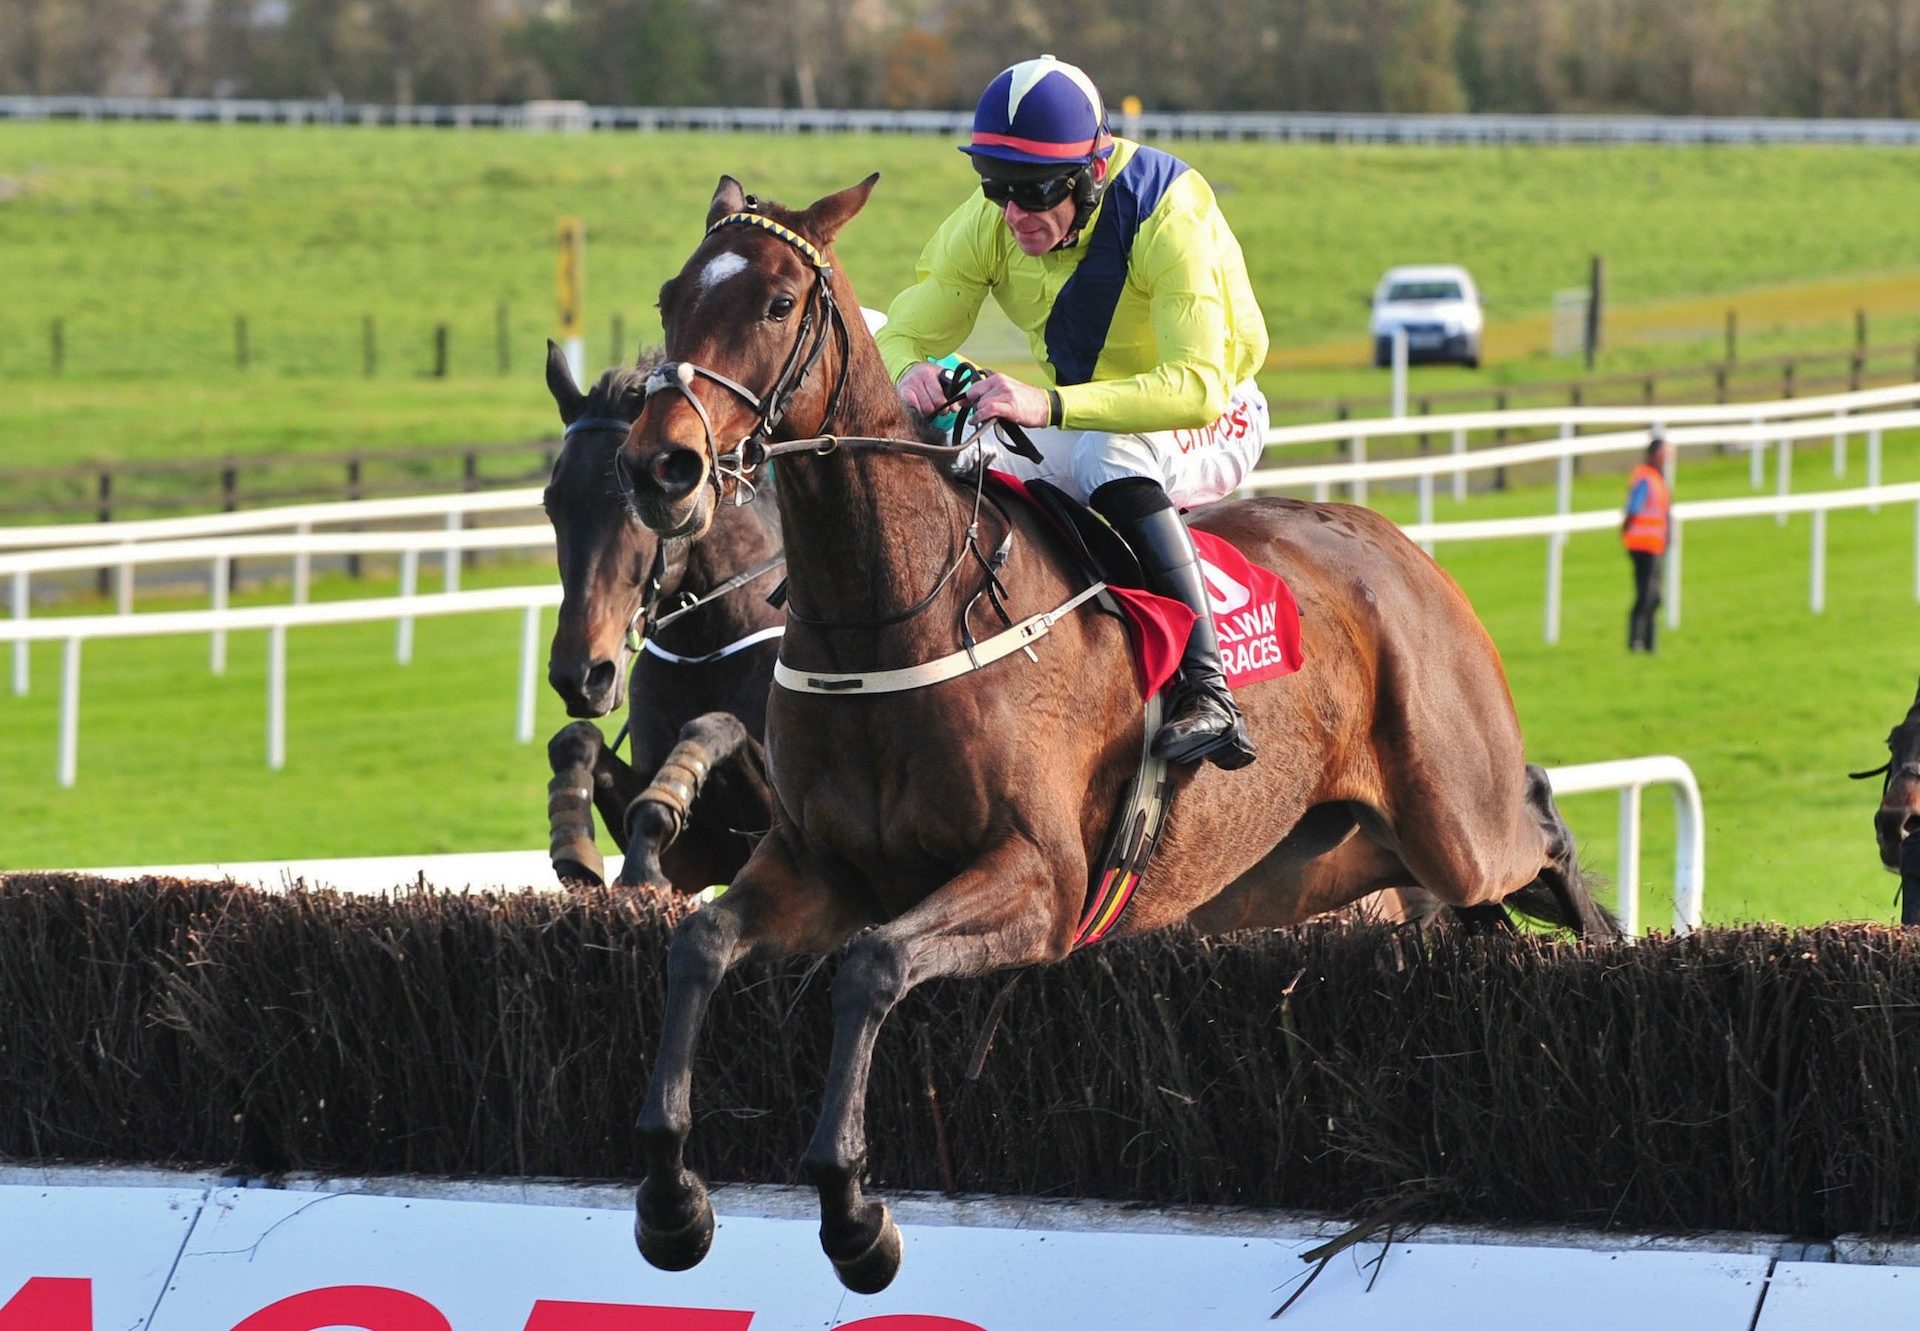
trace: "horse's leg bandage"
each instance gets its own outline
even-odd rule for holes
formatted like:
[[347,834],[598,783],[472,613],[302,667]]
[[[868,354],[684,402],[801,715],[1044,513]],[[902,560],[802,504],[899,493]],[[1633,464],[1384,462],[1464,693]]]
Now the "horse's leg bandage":
[[669,829],[661,844],[662,848],[677,837],[688,819],[691,809],[712,767],[712,759],[702,744],[693,740],[681,740],[670,752],[657,771],[651,784],[629,803],[624,817],[630,826],[637,806],[647,801],[661,806],[671,815]]
[[604,881],[604,861],[596,845],[592,817],[593,775],[584,769],[571,768],[554,776],[549,783],[548,811],[550,830],[550,858],[556,865],[567,864],[576,865]]

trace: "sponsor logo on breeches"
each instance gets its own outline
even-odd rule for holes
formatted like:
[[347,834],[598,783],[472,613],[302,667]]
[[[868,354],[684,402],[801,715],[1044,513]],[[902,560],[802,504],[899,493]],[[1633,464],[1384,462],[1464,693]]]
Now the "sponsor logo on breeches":
[[1232,403],[1231,408],[1208,426],[1196,429],[1177,429],[1172,432],[1176,444],[1183,455],[1198,449],[1214,447],[1245,438],[1252,425],[1250,406],[1245,401]]

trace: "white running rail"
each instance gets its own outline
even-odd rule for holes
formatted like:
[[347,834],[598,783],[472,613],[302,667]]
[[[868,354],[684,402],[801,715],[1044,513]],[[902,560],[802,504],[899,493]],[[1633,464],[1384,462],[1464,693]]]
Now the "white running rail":
[[1676,829],[1676,859],[1673,884],[1673,927],[1676,934],[1689,932],[1701,925],[1705,877],[1705,835],[1702,802],[1697,782],[1689,766],[1677,756],[1659,755],[1546,769],[1556,796],[1611,790],[1619,791],[1617,916],[1628,935],[1640,932],[1639,918],[1641,827],[1641,791],[1649,785],[1670,785],[1673,789]]
[[60,785],[72,787],[77,778],[81,644],[91,640],[265,628],[269,633],[266,752],[269,767],[278,771],[285,764],[286,664],[288,630],[292,627],[390,620],[410,621],[413,617],[518,609],[523,611],[515,736],[522,743],[532,740],[541,611],[559,604],[563,593],[557,584],[338,602],[201,611],[25,619],[0,623],[0,642],[62,641],[63,645],[57,772]]

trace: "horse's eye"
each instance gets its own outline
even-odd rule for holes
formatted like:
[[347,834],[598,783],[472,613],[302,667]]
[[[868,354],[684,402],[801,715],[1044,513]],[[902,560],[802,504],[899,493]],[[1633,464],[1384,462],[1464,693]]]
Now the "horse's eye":
[[776,321],[785,319],[792,311],[795,305],[795,300],[791,296],[782,295],[776,297],[770,302],[767,314],[768,318]]

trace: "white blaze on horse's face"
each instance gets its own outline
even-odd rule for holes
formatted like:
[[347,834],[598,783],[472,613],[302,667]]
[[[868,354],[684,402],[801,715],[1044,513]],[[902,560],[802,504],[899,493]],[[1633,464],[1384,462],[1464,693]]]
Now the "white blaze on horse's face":
[[714,287],[748,268],[748,261],[742,255],[732,252],[723,252],[714,256],[701,271],[697,280],[697,291],[701,294],[711,291]]

